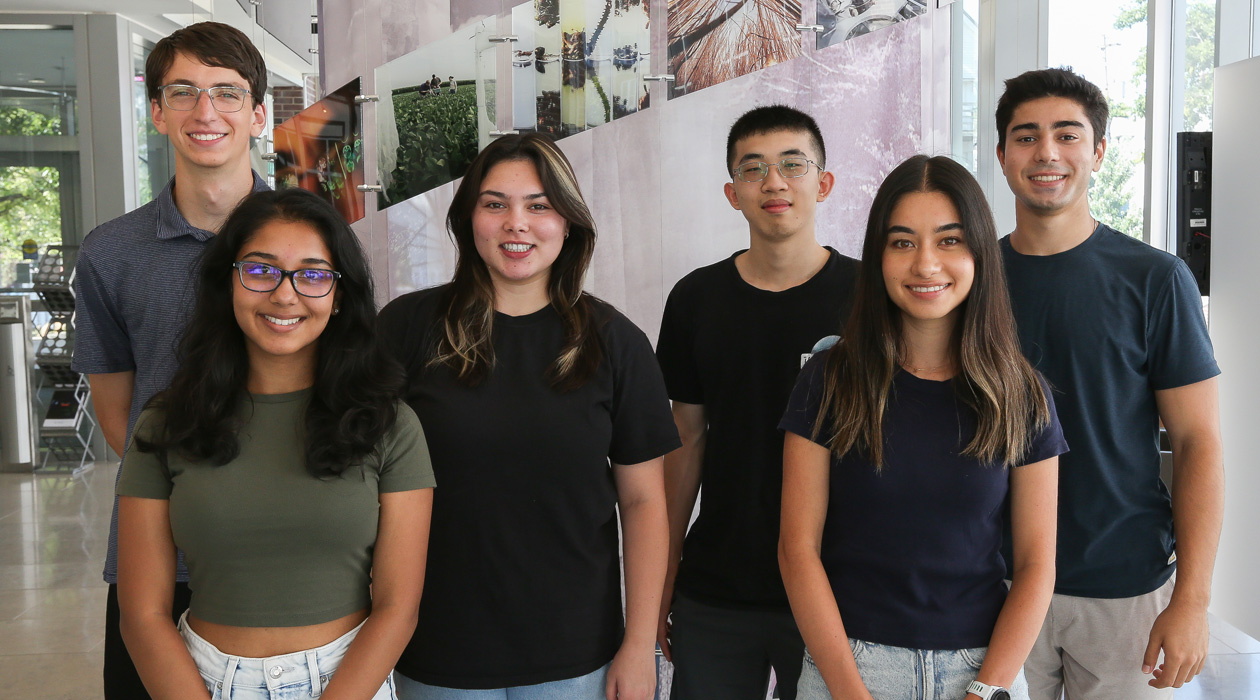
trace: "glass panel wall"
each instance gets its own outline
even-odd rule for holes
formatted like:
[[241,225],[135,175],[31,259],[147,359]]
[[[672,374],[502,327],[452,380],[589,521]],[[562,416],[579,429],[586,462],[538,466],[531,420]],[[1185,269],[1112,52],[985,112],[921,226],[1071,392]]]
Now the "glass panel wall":
[[151,119],[150,106],[145,79],[145,63],[155,44],[138,35],[133,35],[132,53],[133,69],[132,96],[134,107],[136,131],[136,142],[137,206],[151,201],[156,193],[160,192],[173,174],[169,139],[157,131]]
[[979,36],[979,0],[961,0],[951,5],[951,51],[951,154],[953,158],[963,164],[975,175],[979,175],[978,160],[978,118]]
[[1094,176],[1090,191],[1091,207],[1096,218],[1129,235],[1141,238],[1143,230],[1143,210],[1146,110],[1147,0],[1057,0],[1049,5],[1048,66],[1068,66],[1103,89],[1110,105],[1111,119],[1107,135],[1108,147],[1103,169]]
[[0,286],[13,286],[16,274],[15,265],[23,256],[23,243],[32,239],[41,251],[46,245],[62,243],[63,235],[71,240],[79,199],[77,87],[73,28],[66,27],[6,25],[0,31]]

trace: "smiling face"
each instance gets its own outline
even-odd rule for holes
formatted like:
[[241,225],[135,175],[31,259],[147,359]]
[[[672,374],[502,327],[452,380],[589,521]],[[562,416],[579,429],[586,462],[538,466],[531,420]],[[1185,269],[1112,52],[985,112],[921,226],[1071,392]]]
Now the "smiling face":
[[759,182],[744,182],[737,178],[725,184],[724,191],[732,207],[740,211],[748,221],[752,235],[772,240],[781,240],[803,233],[813,238],[816,205],[826,199],[834,184],[834,176],[812,165],[803,177],[785,178],[773,164],[792,156],[808,158],[815,163],[819,163],[819,154],[815,152],[809,133],[804,131],[779,130],[767,133],[753,134],[736,142],[734,166],[751,161],[759,161],[771,164],[766,178]]
[[891,212],[882,260],[882,270],[887,293],[906,319],[922,321],[945,320],[954,323],[960,306],[971,290],[975,272],[975,260],[968,247],[958,211],[947,196],[938,192],[915,192],[903,195]]
[[[283,362],[287,370],[308,370],[313,383],[318,347],[318,340],[327,325],[340,294],[336,287],[326,296],[315,298],[298,295],[290,278],[283,279],[278,287],[270,292],[253,292],[242,285],[237,270],[233,270],[232,295],[235,317],[245,336],[252,375]],[[309,223],[278,220],[266,222],[238,251],[236,260],[262,263],[286,270],[310,268],[334,270],[332,255],[320,234]]]
[[475,247],[488,269],[497,294],[526,291],[532,294],[540,294],[545,304],[550,270],[560,253],[569,224],[551,205],[534,164],[528,160],[509,160],[492,166],[482,181],[479,194],[471,218]]
[[1092,173],[1100,170],[1106,145],[1104,139],[1095,144],[1095,137],[1084,109],[1076,101],[1062,97],[1044,97],[1020,104],[1013,112],[1006,136],[1005,148],[998,151],[998,157],[1009,185],[1017,200],[1017,206],[1032,214],[1046,216],[1083,207],[1088,214],[1088,190]]
[[[172,110],[160,99],[151,102],[151,113],[155,127],[159,132],[168,136],[176,153],[177,171],[191,169],[248,169],[250,137],[260,135],[265,125],[266,113],[258,95],[247,95],[241,111],[225,113],[215,110],[208,94],[201,93],[195,107],[189,111]],[[170,68],[163,77],[159,85],[184,84],[200,88],[219,86],[233,86],[249,90],[249,84],[237,71],[226,68],[208,66],[183,53],[177,53]]]

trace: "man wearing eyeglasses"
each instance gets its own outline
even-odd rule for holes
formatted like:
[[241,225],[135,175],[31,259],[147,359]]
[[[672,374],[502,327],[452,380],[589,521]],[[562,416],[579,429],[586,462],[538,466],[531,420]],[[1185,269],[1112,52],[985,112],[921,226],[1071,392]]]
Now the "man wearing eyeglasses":
[[[772,106],[750,110],[733,124],[727,140],[725,197],[748,221],[750,246],[720,262],[693,271],[676,284],[666,303],[657,350],[684,446],[665,457],[667,504],[670,527],[670,554],[657,640],[675,666],[671,700],[764,700],[772,667],[781,699],[793,700],[805,648],[791,614],[777,562],[782,471],[783,438],[777,427],[801,366],[810,354],[833,342],[850,308],[859,263],[817,243],[814,212],[833,190],[834,176],[825,170],[825,151],[820,130],[811,117],[790,107]],[[688,534],[688,524],[702,484],[699,516]]]
[[[265,124],[266,69],[262,57],[245,34],[225,24],[206,22],[184,28],[159,41],[146,62],[145,81],[155,128],[170,139],[175,156],[175,176],[152,202],[94,229],[84,241],[76,268],[76,343],[72,368],[89,376],[96,415],[106,440],[115,453],[123,454],[136,419],[149,397],[166,388],[177,367],[176,347],[193,302],[197,257],[240,200],[267,185],[250,167],[250,139],[261,134]],[[117,589],[117,502],[115,498],[104,577],[109,584],[104,653],[104,695],[106,700],[148,698],[120,635]],[[189,604],[188,578],[181,556],[170,614],[177,619]]]

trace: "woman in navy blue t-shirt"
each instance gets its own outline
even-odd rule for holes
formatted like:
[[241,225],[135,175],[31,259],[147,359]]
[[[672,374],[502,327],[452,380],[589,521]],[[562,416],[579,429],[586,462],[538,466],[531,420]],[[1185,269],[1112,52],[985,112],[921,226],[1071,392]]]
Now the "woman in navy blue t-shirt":
[[[786,431],[780,562],[791,605],[808,649],[797,695],[803,700],[831,697],[884,700],[931,697],[955,700],[1027,698],[1020,670],[1042,624],[1053,591],[1058,455],[1067,451],[1048,388],[1021,355],[1009,303],[993,219],[980,187],[967,171],[949,158],[916,156],[897,166],[878,190],[868,222],[857,299],[841,344],[812,358],[802,372],[780,427]],[[1004,581],[1003,517],[1009,506],[1015,571],[1008,594]]]

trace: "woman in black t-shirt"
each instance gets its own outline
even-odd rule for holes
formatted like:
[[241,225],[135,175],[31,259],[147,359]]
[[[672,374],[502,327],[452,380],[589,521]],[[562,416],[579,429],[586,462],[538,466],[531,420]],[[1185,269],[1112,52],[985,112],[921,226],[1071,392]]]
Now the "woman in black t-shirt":
[[[428,572],[417,631],[396,667],[402,700],[531,697],[558,697],[586,700],[652,697],[655,681],[655,617],[664,576],[667,541],[661,456],[679,445],[662,379],[647,337],[615,309],[581,290],[595,244],[595,227],[568,161],[547,136],[529,134],[501,137],[476,156],[456,193],[446,223],[459,252],[454,277],[449,284],[401,296],[382,310],[379,328],[409,373],[405,397],[424,424],[440,489],[435,498]],[[623,628],[617,523],[624,534],[626,620]]]
[[[803,700],[837,697],[883,700],[929,697],[999,699],[1028,697],[1020,669],[1040,629],[1053,590],[1058,456],[1066,450],[1047,386],[1021,355],[1009,303],[993,219],[977,182],[950,158],[915,156],[898,166],[878,189],[868,222],[856,301],[841,343],[811,359],[801,375],[780,427],[786,430],[780,562],[792,609],[808,648],[797,695]],[[1003,514],[1009,507],[1014,557],[1009,595],[1003,581],[1007,570],[1002,556]]]

